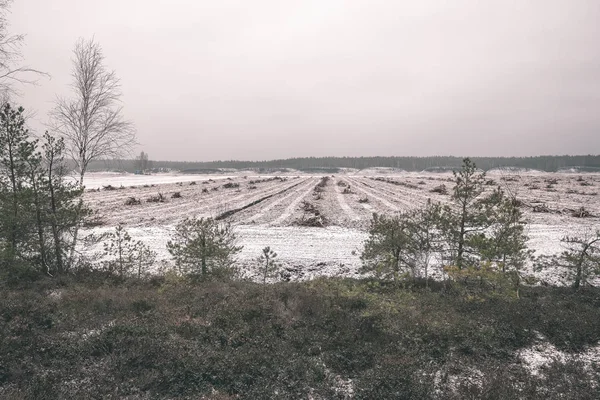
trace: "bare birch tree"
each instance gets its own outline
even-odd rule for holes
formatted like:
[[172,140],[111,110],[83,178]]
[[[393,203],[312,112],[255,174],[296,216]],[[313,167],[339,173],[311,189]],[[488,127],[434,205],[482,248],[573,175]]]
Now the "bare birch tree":
[[82,186],[84,176],[91,161],[100,159],[121,157],[129,153],[136,142],[135,130],[133,124],[125,119],[122,112],[120,82],[114,71],[108,70],[104,64],[104,57],[101,46],[93,39],[87,40],[79,39],[76,43],[73,53],[72,87],[74,96],[70,99],[61,97],[57,98],[55,107],[51,114],[51,124],[53,129],[64,137],[68,150],[80,173],[79,182]]

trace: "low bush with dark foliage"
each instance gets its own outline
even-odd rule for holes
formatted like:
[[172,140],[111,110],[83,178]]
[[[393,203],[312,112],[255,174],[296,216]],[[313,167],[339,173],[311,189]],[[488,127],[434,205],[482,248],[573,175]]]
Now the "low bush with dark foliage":
[[442,184],[442,185],[437,186],[430,190],[430,192],[434,193],[438,193],[444,195],[448,194],[448,191],[446,186]]
[[599,370],[586,370],[578,363],[552,364],[539,376],[531,375],[515,356],[517,351],[535,344],[541,335],[560,350],[576,354],[600,341],[600,290],[590,288],[575,294],[571,289],[545,288],[525,288],[520,300],[496,298],[472,301],[458,295],[452,284],[413,282],[403,289],[376,280],[322,279],[301,283],[282,283],[266,286],[244,282],[192,282],[170,275],[145,281],[107,282],[105,275],[98,281],[93,274],[73,282],[39,281],[24,287],[4,288],[0,303],[0,398],[53,399],[57,398],[206,399],[320,398],[333,399],[476,399],[598,399],[600,389],[589,376]]
[[134,197],[128,197],[125,202],[125,205],[131,206],[132,205],[139,205],[141,204],[141,200]]
[[166,201],[166,199],[162,193],[159,193],[155,196],[148,197],[146,201],[149,203],[162,203]]

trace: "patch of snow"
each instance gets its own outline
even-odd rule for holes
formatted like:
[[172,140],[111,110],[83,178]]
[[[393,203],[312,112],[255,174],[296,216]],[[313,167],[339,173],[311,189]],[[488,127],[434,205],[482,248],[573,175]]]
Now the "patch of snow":
[[[553,345],[544,340],[543,336],[539,342],[528,348],[520,350],[517,354],[518,358],[532,375],[537,376],[543,375],[543,369],[555,362],[564,363],[577,361],[582,363],[586,371],[591,375],[596,374],[591,366],[596,366],[600,365],[600,343],[593,347],[589,348],[585,351],[577,354],[570,354],[559,350]],[[597,384],[599,376],[592,380]]]

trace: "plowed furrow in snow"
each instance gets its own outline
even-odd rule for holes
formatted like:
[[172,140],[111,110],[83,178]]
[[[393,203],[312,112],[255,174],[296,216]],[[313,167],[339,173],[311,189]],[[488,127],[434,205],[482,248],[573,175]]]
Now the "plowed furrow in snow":
[[[156,196],[160,191],[169,203],[163,203],[163,206],[172,205],[171,197],[173,193],[180,192],[182,197],[177,200],[177,204],[192,202],[199,199],[206,199],[216,192],[210,192],[207,194],[202,194],[201,191],[176,189],[156,188],[152,191],[140,192],[134,190],[121,193],[119,197],[109,201],[97,198],[89,198],[88,203],[93,209],[97,210],[101,213],[106,213],[115,217],[134,214],[141,210],[143,210],[147,207],[158,206],[158,204],[147,203],[147,199],[151,197]],[[125,206],[126,200],[132,197],[140,200],[142,204],[135,206]]]
[[[341,195],[353,212],[358,218],[355,222],[353,219],[353,226],[359,228],[364,228],[366,223],[371,219],[374,209],[372,205],[368,203],[360,202],[360,200],[366,197],[364,193],[354,189],[354,185],[357,185],[357,183],[348,179],[351,177],[345,177],[339,180],[344,182],[350,186],[351,194],[341,194]],[[343,191],[342,187],[339,191]]]
[[[164,212],[188,203],[208,200],[220,194],[222,191],[213,191],[212,188],[222,186],[222,183],[216,184],[208,185],[200,185],[189,187],[180,187],[172,184],[158,186],[151,188],[116,190],[117,194],[106,195],[102,192],[88,194],[88,200],[93,208],[97,209],[101,212],[107,209],[109,215],[115,218],[119,218],[125,215],[133,217],[139,212],[146,213],[146,209],[156,208],[161,207]],[[168,205],[164,203],[147,204],[147,199],[160,193],[169,199],[173,192],[181,192],[182,198]],[[141,200],[142,204],[138,206],[124,206],[124,202],[130,197],[134,197]],[[201,193],[203,189],[208,189],[209,193],[205,194]],[[219,190],[227,190],[222,188]]]
[[[212,208],[216,211],[218,209],[226,210],[229,205],[249,197],[249,193],[245,191],[232,197],[228,197],[236,193],[231,189],[221,189],[217,192],[212,191],[204,197],[191,197],[174,200],[170,200],[170,203],[144,203],[139,206],[128,206],[126,210],[115,213],[109,213],[110,219],[118,219],[143,223],[140,219],[147,218],[152,218],[153,224],[171,220],[175,220],[185,216],[192,216]],[[279,184],[264,188],[257,192],[252,193],[258,198],[282,187],[288,183],[281,182]]]
[[352,188],[366,195],[371,199],[375,199],[389,209],[395,212],[400,212],[401,208],[387,200],[383,195],[379,193],[379,194],[372,190],[367,188],[360,183],[354,180],[350,180],[353,184]]
[[156,220],[176,220],[188,216],[210,216],[215,217],[228,211],[242,207],[246,204],[254,202],[270,195],[278,193],[283,189],[298,184],[285,181],[260,191],[245,192],[228,199],[217,199],[218,201],[203,205],[195,208],[179,210],[166,218],[158,219]]
[[311,186],[306,190],[298,195],[299,196],[286,207],[282,214],[270,223],[273,225],[280,225],[287,219],[291,217],[298,207],[302,200],[312,192],[315,187]]
[[[223,191],[228,189],[223,189],[218,191],[211,191],[207,194],[197,193],[182,197],[181,199],[175,200],[167,199],[168,203],[148,203],[147,198],[151,196],[156,196],[159,191],[157,191],[150,193],[145,197],[141,197],[133,196],[141,199],[142,204],[137,206],[123,206],[119,208],[122,210],[115,212],[108,212],[112,218],[118,218],[127,217],[128,219],[132,219],[140,215],[149,214],[163,214],[168,213],[172,210],[176,210],[194,204],[210,202],[222,197],[228,193]],[[166,194],[165,197],[169,198]]]
[[375,183],[377,182],[369,181],[367,182],[358,178],[353,181],[364,188],[366,186],[370,190],[379,195],[401,206],[402,209],[409,210],[419,207],[421,203],[425,202],[420,197],[416,198],[410,194],[399,189],[396,192],[393,188],[383,187]]
[[302,182],[298,182],[282,190],[265,196],[252,201],[242,206],[237,208],[231,209],[220,214],[215,218],[218,220],[220,220],[228,218],[242,211],[266,201],[271,198],[284,193],[302,184]]
[[349,218],[355,221],[359,220],[360,218],[348,204],[346,201],[346,195],[341,192],[345,189],[337,185],[337,181],[335,187],[336,197],[337,201],[340,207]]
[[[428,199],[445,204],[450,202],[449,197],[437,194],[438,193],[424,193],[423,191],[416,189],[412,189],[399,185],[395,185],[384,182],[369,180],[368,184],[375,190],[381,191],[408,201],[408,204],[415,205],[415,201],[420,204],[425,204]],[[367,182],[364,180],[359,178],[360,182]]]
[[300,191],[306,190],[308,188],[313,188],[318,181],[310,178],[303,181],[304,185],[297,187],[295,191],[291,192],[280,198],[261,208],[258,212],[247,218],[243,222],[247,224],[259,221],[262,218],[270,211],[274,208],[280,204],[293,197]]
[[196,191],[200,192],[202,188],[209,188],[222,186],[225,182],[235,182],[243,184],[246,180],[240,178],[232,180],[224,179],[212,179],[214,182],[203,183],[202,182],[195,185],[190,185],[189,182],[183,182],[181,186],[176,183],[161,183],[146,187],[142,185],[131,187],[126,187],[123,189],[118,188],[114,190],[107,191],[102,189],[98,192],[85,191],[84,199],[94,201],[99,201],[107,203],[112,202],[122,203],[125,196],[133,196],[137,198],[141,197],[144,198],[147,196],[154,195],[159,191],[163,193],[167,192],[171,193],[177,191],[185,192],[190,191],[194,192]]

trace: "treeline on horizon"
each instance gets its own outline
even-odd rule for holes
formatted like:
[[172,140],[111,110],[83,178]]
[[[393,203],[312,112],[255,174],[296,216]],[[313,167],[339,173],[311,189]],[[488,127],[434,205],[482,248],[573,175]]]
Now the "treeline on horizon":
[[[407,157],[308,157],[261,161],[249,161],[225,160],[202,162],[176,161],[150,161],[151,168],[163,168],[191,172],[216,172],[220,169],[251,169],[259,171],[270,171],[286,169],[292,169],[309,172],[314,171],[321,171],[334,172],[342,168],[364,169],[381,167],[401,169],[406,171],[443,170],[460,168],[463,157],[451,156]],[[471,157],[478,167],[484,170],[506,167],[532,169],[550,172],[554,172],[564,169],[575,168],[583,172],[600,172],[600,155],[564,155],[560,156],[504,157]],[[90,166],[90,170],[118,170],[132,172],[138,169],[139,161],[133,160],[107,160],[93,162]]]

